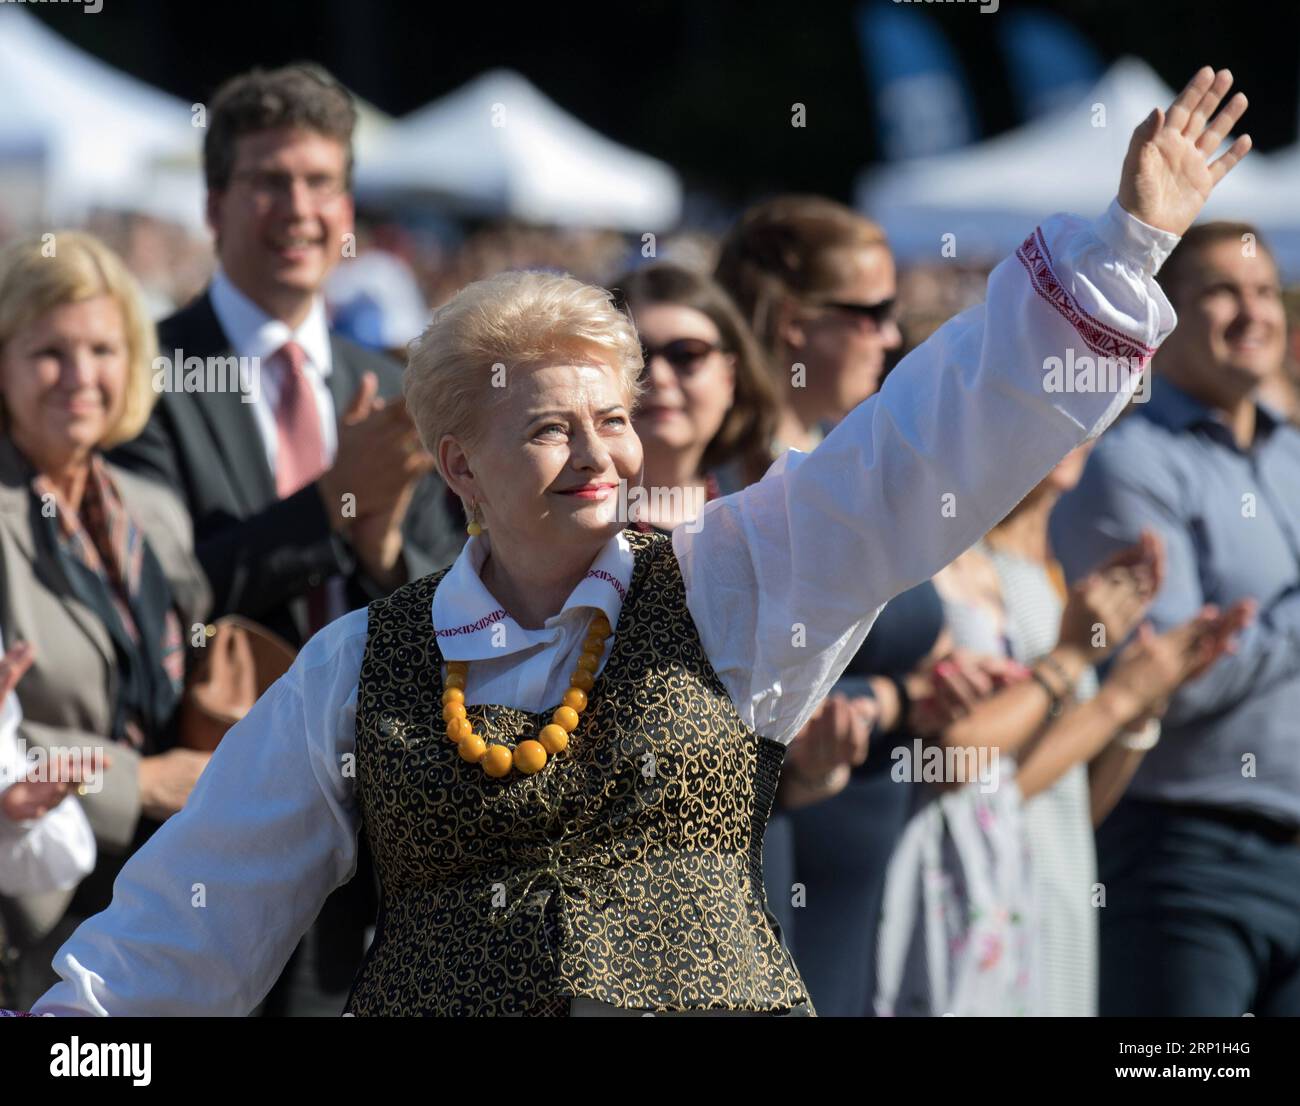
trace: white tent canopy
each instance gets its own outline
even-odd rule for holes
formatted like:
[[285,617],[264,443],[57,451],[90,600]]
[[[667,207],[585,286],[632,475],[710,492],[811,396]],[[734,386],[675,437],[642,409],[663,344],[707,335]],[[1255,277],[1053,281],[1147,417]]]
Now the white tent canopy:
[[[43,194],[42,217],[75,220],[93,206],[124,207],[140,210],[154,195],[170,209],[177,206],[173,197],[163,197],[151,177],[151,165],[164,154],[198,147],[202,132],[192,125],[191,105],[127,76],[73,46],[22,9],[6,4],[0,6],[0,165],[11,172],[19,161],[31,165]],[[192,218],[202,218],[196,207]]]
[[[1087,215],[1099,214],[1115,196],[1121,167],[1134,127],[1156,106],[1167,107],[1175,94],[1143,61],[1129,57],[1118,61],[1080,103],[974,146],[865,173],[858,183],[857,207],[883,224],[901,257],[939,259],[945,233],[956,235],[957,257],[977,260],[998,259],[1014,249],[1034,225],[1053,212],[1066,211]],[[1300,225],[1300,205],[1285,202],[1286,184],[1269,160],[1256,153],[1237,166],[1212,196],[1202,217],[1248,219],[1282,242]]]
[[433,198],[465,213],[513,217],[539,223],[659,232],[676,224],[681,212],[681,184],[675,172],[664,163],[616,144],[560,109],[518,73],[495,69],[395,123],[357,170],[357,192],[364,199]]
[[1234,214],[1239,218],[1257,225],[1278,258],[1283,273],[1290,280],[1300,279],[1300,143],[1260,159],[1258,167],[1267,185],[1251,195],[1250,204]]
[[[0,191],[11,218],[25,205],[36,218],[78,221],[93,207],[141,212],[200,231],[204,226],[202,163],[203,118],[195,119],[194,106],[124,74],[74,46],[22,9],[0,2]],[[355,97],[358,119],[354,145],[358,160],[363,162],[380,143],[392,117]]]

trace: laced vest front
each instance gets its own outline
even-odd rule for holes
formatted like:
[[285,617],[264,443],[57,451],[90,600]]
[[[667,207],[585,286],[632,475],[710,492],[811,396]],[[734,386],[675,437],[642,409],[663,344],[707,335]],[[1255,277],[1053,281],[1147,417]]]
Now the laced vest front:
[[[441,718],[442,658],[429,612],[442,572],[420,579],[371,604],[356,715],[357,795],[381,887],[381,909],[375,937],[345,1008],[353,1015],[493,1015],[565,1013],[575,997],[645,1011],[813,1012],[806,989],[767,912],[762,881],[762,841],[785,749],[745,727],[702,648],[669,538],[626,531],[636,562],[609,655],[567,749],[532,777],[514,773],[499,781],[460,759]],[[537,734],[551,715],[495,706],[468,707],[476,733],[517,741]]]

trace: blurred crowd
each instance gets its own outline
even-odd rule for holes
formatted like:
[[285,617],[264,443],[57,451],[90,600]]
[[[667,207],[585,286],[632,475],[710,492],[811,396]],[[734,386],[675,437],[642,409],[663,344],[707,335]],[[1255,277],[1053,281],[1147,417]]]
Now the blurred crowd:
[[[212,687],[211,628],[235,615],[290,653],[328,621],[454,559],[464,539],[464,512],[421,453],[399,402],[401,359],[433,311],[463,285],[512,268],[563,271],[612,290],[636,321],[646,361],[636,428],[645,446],[645,486],[700,492],[656,501],[638,526],[666,532],[691,523],[704,502],[754,483],[787,449],[811,450],[940,324],[984,300],[988,271],[946,260],[897,272],[884,232],[863,215],[821,196],[778,196],[745,210],[728,230],[643,240],[617,233],[498,224],[429,226],[351,209],[347,96],[321,76],[290,69],[235,78],[214,102],[205,155],[215,245],[143,216],[112,215],[43,239],[14,236],[0,247],[0,632],[8,651],[0,665],[0,1006],[28,1008],[54,981],[50,960],[78,923],[108,905],[115,872],[188,797],[212,751],[193,739],[195,671]],[[1284,290],[1267,248],[1240,250],[1245,224],[1203,224],[1184,237],[1160,278],[1181,323],[1154,360],[1152,393],[1100,439],[1069,455],[979,544],[935,578],[890,601],[834,691],[789,750],[763,850],[768,910],[823,1015],[1300,1014],[1300,792],[1295,771],[1300,696],[1300,292]],[[331,898],[258,1013],[337,1015],[375,927],[374,873],[367,863]],[[258,397],[157,389],[154,357],[257,357],[264,368]],[[356,486],[378,489],[355,519],[327,507]],[[33,772],[31,749],[52,750],[44,772]]]
[[[507,270],[533,269],[567,273],[605,287],[620,273],[658,258],[709,273],[716,264],[721,234],[690,229],[665,237],[649,254],[640,240],[617,231],[544,227],[495,220],[472,226],[441,225],[433,230],[376,213],[359,213],[355,256],[376,262],[354,278],[341,266],[325,289],[335,329],[374,349],[401,347],[420,333],[429,313],[467,284]],[[180,226],[148,216],[119,212],[99,212],[84,227],[116,251],[137,281],[149,314],[160,320],[193,299],[206,286],[216,262],[210,239],[196,237]],[[889,360],[896,361],[951,317],[983,300],[988,268],[953,260],[939,263],[915,263],[899,272],[895,315],[905,339]],[[1288,343],[1283,369],[1264,390],[1282,405],[1300,384],[1300,286],[1284,287],[1282,297],[1288,321]],[[357,303],[365,303],[365,322],[353,322]]]

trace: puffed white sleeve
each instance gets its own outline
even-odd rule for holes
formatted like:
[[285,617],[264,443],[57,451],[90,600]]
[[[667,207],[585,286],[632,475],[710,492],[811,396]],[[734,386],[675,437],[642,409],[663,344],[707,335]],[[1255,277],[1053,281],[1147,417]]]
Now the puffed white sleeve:
[[366,636],[366,611],[362,608],[326,627],[303,648],[292,667],[223,738],[182,810],[167,821],[119,872],[108,908],[82,924],[56,954],[53,966],[62,979],[32,1007],[35,1014],[119,1016],[246,1015],[263,999],[329,894],[355,872],[359,816],[353,794],[356,688]]
[[[70,795],[40,818],[15,822],[0,814],[0,895],[21,896],[71,888],[94,869],[96,848],[93,832],[77,800]],[[0,708],[0,795],[10,786],[27,778],[27,763],[18,740],[21,711],[16,694],[10,693]]]
[[853,409],[814,452],[784,454],[758,484],[708,504],[696,522],[673,531],[674,548],[686,585],[687,602],[707,654],[745,722],[764,736],[787,743],[794,738],[861,644],[883,603],[945,567],[1003,518],[1069,451],[1103,431],[1142,387],[1149,358],[1177,321],[1153,276],[1179,239],[1136,220],[1116,202],[1095,222],[1059,214],[1044,222],[989,277],[986,302],[953,318],[898,364],[877,394]]

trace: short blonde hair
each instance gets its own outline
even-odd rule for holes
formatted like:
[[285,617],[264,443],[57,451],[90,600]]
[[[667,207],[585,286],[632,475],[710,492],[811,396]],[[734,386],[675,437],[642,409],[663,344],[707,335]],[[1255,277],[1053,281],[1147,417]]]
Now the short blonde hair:
[[619,372],[632,402],[640,395],[643,361],[640,342],[629,315],[615,306],[609,292],[566,275],[528,271],[510,271],[468,285],[434,313],[423,334],[411,343],[403,384],[407,405],[426,449],[436,457],[439,442],[448,433],[470,442],[477,437],[494,370],[506,372],[566,360],[594,360]]
[[[122,313],[127,346],[128,368],[123,411],[98,445],[105,449],[135,438],[145,427],[157,396],[152,385],[153,363],[157,355],[156,331],[143,304],[138,285],[116,253],[95,236],[81,231],[65,230],[15,240],[0,249],[0,350],[8,343],[19,330],[54,308],[108,294],[117,302]],[[8,416],[0,403],[0,419],[7,425]]]

